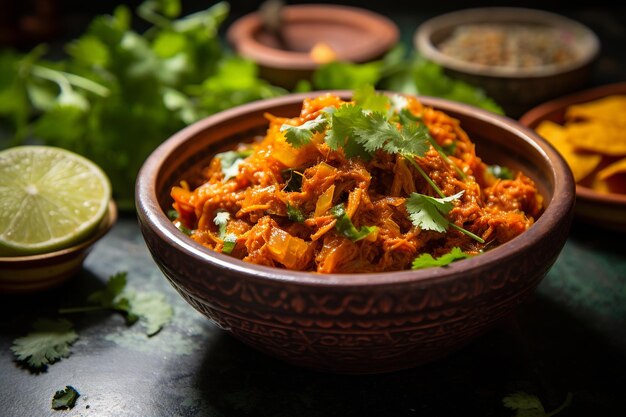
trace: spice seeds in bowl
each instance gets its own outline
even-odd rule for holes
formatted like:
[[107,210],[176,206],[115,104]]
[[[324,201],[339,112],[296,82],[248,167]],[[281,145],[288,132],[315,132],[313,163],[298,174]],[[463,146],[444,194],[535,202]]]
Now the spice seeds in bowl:
[[[144,238],[156,263],[179,293],[194,307],[242,341],[262,351],[299,366],[340,373],[376,373],[406,368],[444,356],[468,343],[505,317],[530,296],[556,259],[568,235],[574,200],[573,179],[563,160],[553,148],[531,131],[512,120],[468,106],[444,100],[424,97],[418,98],[424,106],[440,111],[456,120],[474,142],[478,153],[484,161],[523,172],[533,180],[542,199],[544,210],[532,225],[517,236],[483,253],[441,267],[385,272],[353,273],[318,273],[250,263],[209,248],[182,232],[167,215],[173,203],[172,190],[183,180],[207,173],[207,164],[213,156],[266,133],[268,128],[267,114],[292,118],[300,114],[303,101],[321,93],[292,95],[238,107],[194,124],[170,138],[151,155],[140,172],[136,190],[138,217]],[[344,99],[352,96],[349,92],[332,92]],[[219,224],[207,228],[219,237]],[[234,224],[228,223],[227,233],[234,232]],[[360,233],[363,224],[353,225]]]
[[441,65],[449,75],[484,89],[486,93],[505,109],[506,114],[512,117],[518,117],[533,106],[545,101],[577,90],[584,86],[590,79],[592,65],[598,54],[600,46],[598,38],[590,29],[578,22],[561,15],[541,10],[510,7],[488,7],[460,10],[434,17],[420,25],[415,33],[414,40],[416,47],[424,57]]

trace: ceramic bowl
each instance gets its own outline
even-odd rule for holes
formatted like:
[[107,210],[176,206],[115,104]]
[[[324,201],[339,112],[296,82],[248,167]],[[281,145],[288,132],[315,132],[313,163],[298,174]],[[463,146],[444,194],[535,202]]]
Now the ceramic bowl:
[[59,285],[77,273],[82,266],[84,260],[92,249],[94,244],[108,232],[117,220],[117,206],[112,200],[109,204],[107,213],[98,227],[96,232],[85,240],[70,247],[52,252],[28,256],[0,257],[0,293],[23,293],[44,290]]
[[[420,25],[414,35],[415,46],[424,57],[441,65],[450,76],[480,87],[504,109],[506,114],[512,117],[517,117],[539,103],[580,89],[589,81],[593,63],[599,52],[599,40],[592,31],[580,23],[560,15],[540,10],[510,7],[488,7],[482,8],[461,10],[437,16]],[[440,46],[453,32],[456,28],[463,25],[484,23],[529,25],[556,28],[560,37],[554,41],[569,45],[575,56],[569,63],[522,68],[500,67],[475,64],[455,58],[441,52]]]
[[320,63],[312,58],[310,53],[314,46],[321,43],[328,45],[336,55],[336,60],[361,63],[380,58],[398,42],[399,32],[396,25],[386,17],[364,9],[345,6],[325,4],[288,5],[281,9],[282,20],[280,41],[263,25],[260,12],[254,12],[238,19],[227,30],[227,40],[239,54],[254,61],[259,65],[261,77],[276,85],[292,89],[300,79],[308,79]]
[[[613,193],[601,193],[583,185],[576,184],[576,198],[575,211],[577,219],[587,223],[601,226],[605,229],[626,232],[626,195]],[[626,83],[616,83],[597,87],[579,92],[544,103],[530,110],[519,119],[521,123],[533,129],[537,127],[543,120],[549,120],[559,124],[564,123],[566,110],[569,106],[599,99],[607,96],[619,94],[626,95]]]
[[[574,201],[574,185],[570,171],[556,151],[532,131],[511,120],[477,108],[440,99],[422,97],[422,102],[446,112],[459,120],[476,144],[478,153],[486,162],[503,164],[523,171],[533,178],[545,200],[545,211],[530,229],[512,240],[481,255],[440,268],[382,273],[344,274],[323,274],[292,271],[247,263],[203,247],[178,230],[165,214],[171,207],[170,188],[206,163],[213,154],[264,133],[267,128],[266,112],[292,117],[299,114],[303,99],[320,92],[286,96],[252,103],[217,114],[194,124],[174,135],[153,152],[141,169],[136,186],[137,213],[142,233],[154,260],[177,291],[195,308],[244,343],[292,364],[336,373],[377,373],[407,368],[439,358],[463,346],[511,313],[522,302],[528,298],[555,261],[568,236]],[[335,92],[344,98],[351,97],[349,92]]]

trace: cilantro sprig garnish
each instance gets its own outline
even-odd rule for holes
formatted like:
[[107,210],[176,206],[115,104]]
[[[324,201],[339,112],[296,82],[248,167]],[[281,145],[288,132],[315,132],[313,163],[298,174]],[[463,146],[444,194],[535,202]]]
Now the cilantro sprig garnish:
[[166,300],[163,294],[152,292],[136,292],[126,288],[127,280],[127,272],[120,272],[109,277],[105,288],[91,294],[87,300],[90,305],[81,307],[65,308],[59,310],[59,314],[69,314],[113,310],[123,314],[128,325],[132,325],[138,321],[144,322],[147,336],[154,336],[170,321],[173,315],[173,310],[171,306]]
[[372,88],[365,87],[354,92],[354,103],[346,103],[335,109],[323,109],[316,118],[299,126],[283,125],[281,129],[288,143],[297,148],[310,143],[314,134],[326,131],[324,139],[327,145],[334,150],[342,149],[347,158],[357,157],[367,160],[376,152],[380,151],[399,156],[408,161],[437,194],[439,199],[414,192],[407,201],[407,209],[414,225],[423,229],[444,233],[450,226],[483,244],[482,238],[451,222],[445,217],[453,207],[453,202],[462,197],[462,192],[447,197],[416,160],[424,157],[431,145],[444,160],[453,167],[461,179],[466,179],[465,174],[449,159],[444,150],[431,136],[427,126],[406,107],[407,101],[401,97],[391,99],[385,95],[376,93]]
[[295,147],[300,147],[311,142],[311,140],[314,134],[323,132],[328,123],[327,114],[323,112],[316,118],[308,121],[299,126],[283,125],[280,130],[285,133],[286,142]]
[[457,260],[465,259],[473,256],[464,252],[458,247],[454,247],[450,252],[439,257],[435,258],[431,255],[427,253],[422,254],[415,259],[412,264],[412,269],[422,269],[432,267],[436,267],[445,266]]
[[461,232],[482,243],[485,243],[482,238],[448,220],[447,216],[450,211],[454,207],[453,202],[457,200],[465,193],[461,191],[451,196],[442,198],[437,198],[417,193],[412,193],[407,200],[406,205],[409,216],[415,226],[419,227],[424,230],[432,230],[442,233],[451,227]]

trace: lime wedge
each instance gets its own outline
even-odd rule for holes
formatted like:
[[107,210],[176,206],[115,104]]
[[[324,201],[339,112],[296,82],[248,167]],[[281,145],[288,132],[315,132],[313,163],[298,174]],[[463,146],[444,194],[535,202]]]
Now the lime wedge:
[[79,242],[89,236],[96,228],[106,213],[111,196],[111,186],[106,174],[93,162],[77,154],[58,148],[43,146],[23,146],[8,149],[0,152],[0,256],[12,256],[42,253],[64,248]]

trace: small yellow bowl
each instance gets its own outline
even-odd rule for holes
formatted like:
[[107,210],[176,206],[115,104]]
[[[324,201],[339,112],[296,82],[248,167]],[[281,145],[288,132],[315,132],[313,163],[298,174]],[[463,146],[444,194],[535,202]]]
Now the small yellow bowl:
[[43,290],[60,284],[68,279],[80,270],[85,259],[95,243],[109,231],[117,220],[117,205],[111,200],[106,214],[98,227],[97,231],[87,239],[71,247],[47,253],[27,256],[0,257],[0,293],[22,293]]

